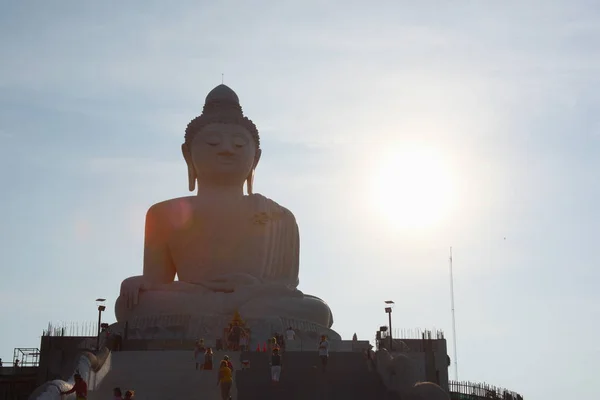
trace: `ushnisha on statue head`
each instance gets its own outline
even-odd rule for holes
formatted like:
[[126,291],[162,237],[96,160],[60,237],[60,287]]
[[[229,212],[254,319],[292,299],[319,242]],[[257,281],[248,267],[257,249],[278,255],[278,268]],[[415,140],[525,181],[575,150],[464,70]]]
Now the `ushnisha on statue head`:
[[182,152],[188,168],[188,176],[189,190],[194,192],[197,181],[199,188],[204,184],[219,186],[242,186],[246,181],[248,194],[253,194],[253,186],[254,172],[259,161],[261,154],[259,133],[254,123],[244,115],[237,94],[226,85],[221,84],[215,88],[207,95],[202,114],[191,121],[185,131],[185,141],[182,145]]

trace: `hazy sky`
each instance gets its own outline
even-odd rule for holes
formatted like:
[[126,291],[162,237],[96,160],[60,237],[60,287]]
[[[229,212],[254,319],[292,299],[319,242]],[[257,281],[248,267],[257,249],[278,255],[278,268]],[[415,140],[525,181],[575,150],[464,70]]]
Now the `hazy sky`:
[[345,338],[372,339],[377,328],[387,322],[383,300],[395,300],[394,324],[398,329],[443,328],[451,345],[448,263],[448,248],[453,245],[460,380],[483,381],[520,392],[528,399],[592,398],[596,395],[600,293],[598,289],[600,220],[600,84],[600,4],[596,1],[393,1],[387,2],[327,1],[218,2],[179,1],[176,7],[159,1],[40,2],[4,0],[0,6],[0,250],[2,273],[0,284],[0,357],[11,362],[13,347],[39,347],[39,337],[48,322],[96,320],[95,298],[108,298],[105,320],[114,321],[113,305],[123,278],[142,273],[144,211],[153,203],[187,194],[186,168],[179,151],[187,122],[200,113],[206,93],[224,79],[239,95],[245,112],[258,125],[264,150],[255,181],[255,189],[294,211],[301,233],[300,290],[324,298],[334,311],[334,328]]

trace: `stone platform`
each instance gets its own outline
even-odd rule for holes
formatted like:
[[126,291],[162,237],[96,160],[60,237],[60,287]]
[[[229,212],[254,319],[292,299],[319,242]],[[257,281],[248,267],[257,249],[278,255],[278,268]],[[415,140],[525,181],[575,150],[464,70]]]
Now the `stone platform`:
[[[129,339],[197,340],[201,338],[209,339],[222,337],[224,329],[228,327],[232,317],[220,316],[209,316],[197,317],[184,314],[177,315],[161,315],[150,317],[136,318],[126,323],[119,322],[110,326],[111,331],[125,336]],[[306,321],[281,317],[269,317],[257,319],[248,318],[244,320],[245,327],[251,331],[250,346],[262,343],[276,333],[282,334],[291,326],[297,334],[307,339],[318,340],[320,335],[327,335],[330,340],[341,340],[340,335],[331,329]]]

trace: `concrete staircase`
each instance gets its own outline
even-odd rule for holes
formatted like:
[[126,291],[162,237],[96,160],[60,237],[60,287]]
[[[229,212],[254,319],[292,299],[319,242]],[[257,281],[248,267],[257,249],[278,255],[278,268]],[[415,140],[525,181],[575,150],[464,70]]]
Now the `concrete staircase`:
[[271,383],[269,362],[270,358],[268,353],[244,352],[241,359],[250,361],[250,370],[237,370],[235,381],[237,388],[238,400],[262,400],[275,399],[298,400],[366,400],[385,399],[386,391],[376,372],[370,372],[363,354],[359,352],[331,352],[326,373],[322,371],[317,352],[296,352],[287,350],[283,355],[283,368],[280,382],[276,384]]
[[[229,355],[236,369],[240,367],[240,353],[219,351],[214,354],[213,371],[207,371],[195,370],[195,362],[192,349],[185,351],[134,351],[112,352],[111,369],[105,377],[97,390],[89,393],[88,400],[101,400],[112,399],[112,389],[119,386],[123,391],[131,389],[135,391],[135,398],[142,400],[170,400],[193,399],[220,400],[220,392],[217,386],[217,374],[219,362],[225,354]],[[235,384],[232,389],[232,398],[237,399]]]
[[[307,351],[287,351],[283,353],[283,369],[280,382],[272,385],[270,373],[270,357],[269,353],[245,352],[214,352],[214,369],[210,371],[195,370],[195,363],[192,350],[143,351],[112,352],[110,370],[101,382],[97,389],[89,393],[88,400],[104,400],[112,398],[113,387],[120,387],[123,391],[131,389],[135,391],[135,398],[142,400],[220,399],[220,393],[216,383],[217,379],[218,364],[225,354],[229,355],[236,369],[232,394],[233,400],[266,400],[270,399],[303,400],[373,400],[386,399],[386,391],[379,379],[378,373],[369,371],[365,358],[361,352],[331,352],[326,373],[322,371],[317,352]],[[250,368],[246,370],[240,370],[241,364],[240,360],[249,360]]]

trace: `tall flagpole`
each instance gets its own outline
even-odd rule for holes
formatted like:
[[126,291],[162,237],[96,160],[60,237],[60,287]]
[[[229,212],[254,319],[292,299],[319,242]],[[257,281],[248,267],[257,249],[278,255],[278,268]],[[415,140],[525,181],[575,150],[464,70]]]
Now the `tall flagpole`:
[[452,247],[450,247],[449,267],[450,273],[451,311],[452,317],[453,342],[454,364],[455,368],[454,369],[454,377],[455,381],[458,381],[457,348],[456,327],[455,312],[454,293],[453,282]]

